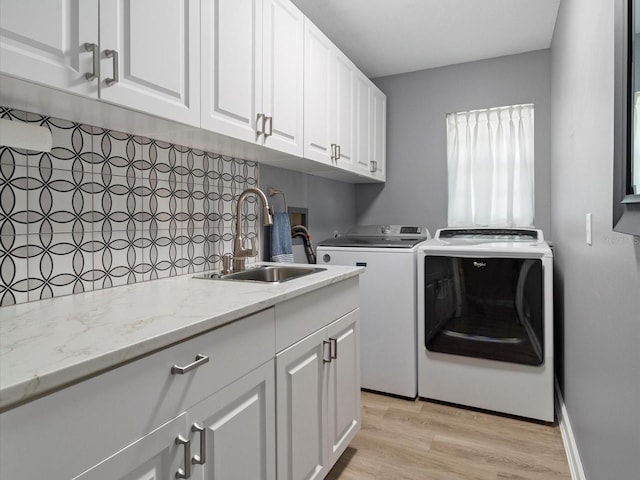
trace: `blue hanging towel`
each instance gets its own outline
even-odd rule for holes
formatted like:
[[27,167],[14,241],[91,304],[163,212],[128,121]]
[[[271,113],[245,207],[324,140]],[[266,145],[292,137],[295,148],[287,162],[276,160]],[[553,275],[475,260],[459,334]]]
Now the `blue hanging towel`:
[[273,223],[271,227],[270,247],[271,261],[281,263],[293,263],[293,252],[292,247],[290,222],[288,213],[284,212],[277,212],[273,214]]

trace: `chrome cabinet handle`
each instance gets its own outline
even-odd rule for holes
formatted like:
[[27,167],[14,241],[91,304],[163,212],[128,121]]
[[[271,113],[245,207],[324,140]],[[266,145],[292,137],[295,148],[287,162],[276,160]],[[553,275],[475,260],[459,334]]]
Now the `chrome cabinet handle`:
[[[265,133],[264,129],[265,125],[265,114],[261,113],[257,113],[256,126],[256,131],[258,136]],[[261,119],[262,119],[262,129],[259,128],[259,124]]]
[[331,361],[331,348],[330,344],[331,342],[327,340],[323,340],[323,353],[322,351],[323,357],[323,363],[330,363]]
[[329,339],[330,345],[330,358],[333,359],[337,359],[338,349],[337,338],[331,338]]
[[331,144],[331,161],[332,163],[336,161],[337,159],[337,154],[336,156],[337,149],[337,145],[335,144]]
[[192,457],[191,462],[193,464],[205,465],[206,460],[206,430],[204,426],[200,426],[198,423],[194,423],[191,428],[192,433],[199,432],[200,446],[200,452]]
[[171,369],[171,374],[184,374],[189,372],[209,362],[209,357],[203,354],[198,354],[196,357],[194,362],[183,367],[182,366],[174,365]]
[[184,468],[178,468],[175,475],[175,479],[186,479],[190,478],[191,474],[191,465],[190,461],[191,457],[190,450],[190,439],[185,439],[182,435],[178,435],[178,436],[175,440],[175,445],[184,445]]
[[105,55],[109,58],[113,58],[113,77],[105,79],[105,83],[109,86],[111,86],[119,82],[119,60],[118,62],[119,56],[117,50],[110,50],[105,50]]
[[370,172],[374,173],[375,172],[377,171],[377,161],[370,161]]
[[273,117],[271,116],[265,116],[265,124],[268,119],[269,125],[269,132],[267,133],[265,133],[265,137],[272,136],[273,132]]
[[337,145],[337,149],[336,160],[337,160],[341,158],[341,146],[339,145]]
[[99,78],[100,67],[99,48],[98,44],[88,42],[84,44],[85,51],[92,52],[92,72],[85,73],[85,78],[90,81]]

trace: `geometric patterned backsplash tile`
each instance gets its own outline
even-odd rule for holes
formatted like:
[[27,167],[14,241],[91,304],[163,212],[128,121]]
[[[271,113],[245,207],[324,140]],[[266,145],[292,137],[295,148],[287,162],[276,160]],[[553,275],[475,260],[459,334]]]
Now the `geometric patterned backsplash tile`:
[[[235,202],[244,189],[257,186],[258,164],[147,138],[7,108],[0,107],[0,117],[45,126],[52,132],[53,148],[49,153],[28,151],[0,146],[0,306],[9,305],[126,284],[220,268],[222,254],[231,253],[235,226]],[[242,214],[243,231],[246,238],[257,237],[259,228],[256,200],[251,195]]]

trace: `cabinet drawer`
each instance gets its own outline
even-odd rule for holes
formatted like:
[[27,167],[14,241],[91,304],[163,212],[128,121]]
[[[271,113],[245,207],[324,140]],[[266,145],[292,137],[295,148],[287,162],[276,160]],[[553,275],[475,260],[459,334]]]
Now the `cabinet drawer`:
[[[82,472],[104,458],[105,452],[115,452],[163,424],[180,413],[272,358],[275,354],[274,309],[271,308],[193,338],[4,413],[0,415],[0,424],[3,440],[0,444],[0,478],[69,478]],[[198,354],[207,355],[210,361],[185,374],[171,374],[173,364],[186,365],[193,362]],[[43,452],[36,463],[29,458],[30,452]]]
[[359,277],[355,277],[320,289],[293,299],[275,306],[276,312],[276,351],[279,352],[298,341],[359,307]]

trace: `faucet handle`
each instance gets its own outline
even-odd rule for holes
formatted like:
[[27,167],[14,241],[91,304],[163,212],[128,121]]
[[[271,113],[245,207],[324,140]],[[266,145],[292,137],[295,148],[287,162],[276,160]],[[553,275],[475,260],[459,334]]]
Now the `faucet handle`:
[[232,255],[230,254],[226,254],[222,256],[222,274],[225,275],[229,273],[231,273],[232,269],[232,264],[231,266],[232,260]]
[[249,250],[248,251],[248,256],[253,257],[258,255],[258,251],[256,247],[256,240],[253,236],[251,239],[250,237],[250,242],[251,246]]

